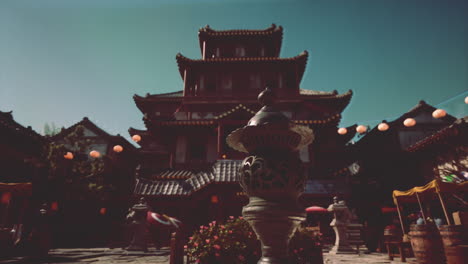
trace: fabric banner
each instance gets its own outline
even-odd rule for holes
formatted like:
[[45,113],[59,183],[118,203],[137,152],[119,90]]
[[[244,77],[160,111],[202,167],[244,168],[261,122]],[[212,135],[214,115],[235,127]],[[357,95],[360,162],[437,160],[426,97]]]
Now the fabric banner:
[[416,194],[423,200],[432,199],[436,193],[447,193],[468,192],[468,182],[464,182],[459,184],[442,182],[439,180],[434,180],[423,186],[415,187],[407,191],[403,191],[393,190],[393,199],[395,204],[397,204],[397,198],[399,202],[416,203],[417,199]]

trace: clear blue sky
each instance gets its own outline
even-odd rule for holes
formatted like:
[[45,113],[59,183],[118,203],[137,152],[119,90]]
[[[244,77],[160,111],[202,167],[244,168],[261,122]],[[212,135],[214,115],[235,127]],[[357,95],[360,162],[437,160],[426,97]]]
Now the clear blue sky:
[[13,110],[14,118],[23,125],[30,125],[37,131],[42,133],[45,122],[67,127],[87,116],[110,133],[127,136],[128,127],[143,128],[142,116],[132,100],[133,94],[160,93],[179,90],[183,87],[174,56],[179,52],[191,58],[200,58],[197,35],[197,30],[207,24],[216,29],[263,29],[275,23],[284,27],[285,31],[281,57],[292,57],[307,49],[310,54],[301,88],[326,91],[337,90],[342,93],[352,88],[355,97],[344,112],[341,126],[398,116],[410,109],[422,99],[433,105],[437,105],[456,95],[458,99],[450,101],[449,113],[457,116],[468,115],[467,106],[462,100],[468,93],[468,1],[464,0],[363,0],[249,1],[207,0],[203,1],[95,0],[1,0],[0,5],[0,111]]

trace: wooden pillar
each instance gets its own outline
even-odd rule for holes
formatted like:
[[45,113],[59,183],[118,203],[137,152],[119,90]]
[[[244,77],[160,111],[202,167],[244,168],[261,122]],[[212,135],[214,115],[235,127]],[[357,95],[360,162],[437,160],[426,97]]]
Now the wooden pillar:
[[224,137],[223,136],[224,128],[222,124],[220,123],[218,123],[218,127],[217,132],[218,130],[217,141],[217,150],[218,158],[220,158],[223,154],[223,146],[224,140],[223,142]]
[[424,212],[424,208],[423,210],[422,204],[419,197],[418,193],[416,191],[416,195],[418,203],[420,208],[424,223],[427,224],[426,222],[426,218]]
[[188,90],[187,92],[187,69],[184,69],[184,77],[183,82],[184,80],[183,91],[183,96],[187,96],[185,95],[190,94]]
[[444,212],[447,222],[448,225],[451,225],[451,222],[448,215],[444,201],[442,198],[441,194],[439,193],[441,192],[437,192],[438,196],[442,206],[442,208]]
[[205,60],[206,58],[206,41],[203,41],[203,46],[202,55],[202,59]]
[[396,197],[395,196],[395,200],[398,214],[401,225],[402,231],[404,236],[405,233],[406,235],[405,227],[404,229],[404,224],[402,218],[400,210],[400,206],[399,205]]

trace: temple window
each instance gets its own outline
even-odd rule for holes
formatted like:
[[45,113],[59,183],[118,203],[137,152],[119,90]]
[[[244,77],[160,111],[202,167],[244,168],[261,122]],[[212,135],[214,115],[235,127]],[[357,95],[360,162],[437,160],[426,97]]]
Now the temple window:
[[220,49],[218,46],[215,50],[215,57],[221,57],[221,54]]
[[255,90],[261,89],[261,80],[260,73],[252,73],[250,74],[249,75],[250,89]]
[[220,87],[221,85],[221,90],[226,91],[231,91],[232,89],[232,74],[230,73],[223,73],[225,74],[221,74],[221,82]]
[[283,77],[283,73],[279,72],[281,73],[278,73],[278,86],[280,89],[283,88],[284,84]]
[[265,57],[265,48],[263,47],[261,47],[260,51],[260,55],[261,57]]
[[236,47],[235,50],[235,56],[238,57],[244,57],[246,56],[246,52],[244,47]]

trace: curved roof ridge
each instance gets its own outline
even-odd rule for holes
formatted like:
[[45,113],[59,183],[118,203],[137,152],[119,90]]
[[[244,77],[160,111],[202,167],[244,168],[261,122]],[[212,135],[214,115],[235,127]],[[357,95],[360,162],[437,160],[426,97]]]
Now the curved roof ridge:
[[293,57],[237,57],[218,57],[202,59],[191,59],[185,56],[179,52],[176,56],[176,59],[178,63],[183,62],[198,62],[202,63],[211,62],[229,62],[233,61],[237,62],[242,61],[290,61],[303,59],[307,59],[309,53],[305,50],[304,51],[297,55]]
[[282,26],[277,26],[273,23],[271,26],[265,29],[237,29],[221,30],[217,30],[212,28],[208,25],[199,29],[199,34],[218,35],[240,35],[250,33],[271,33],[276,31],[277,32],[282,32],[283,29]]

